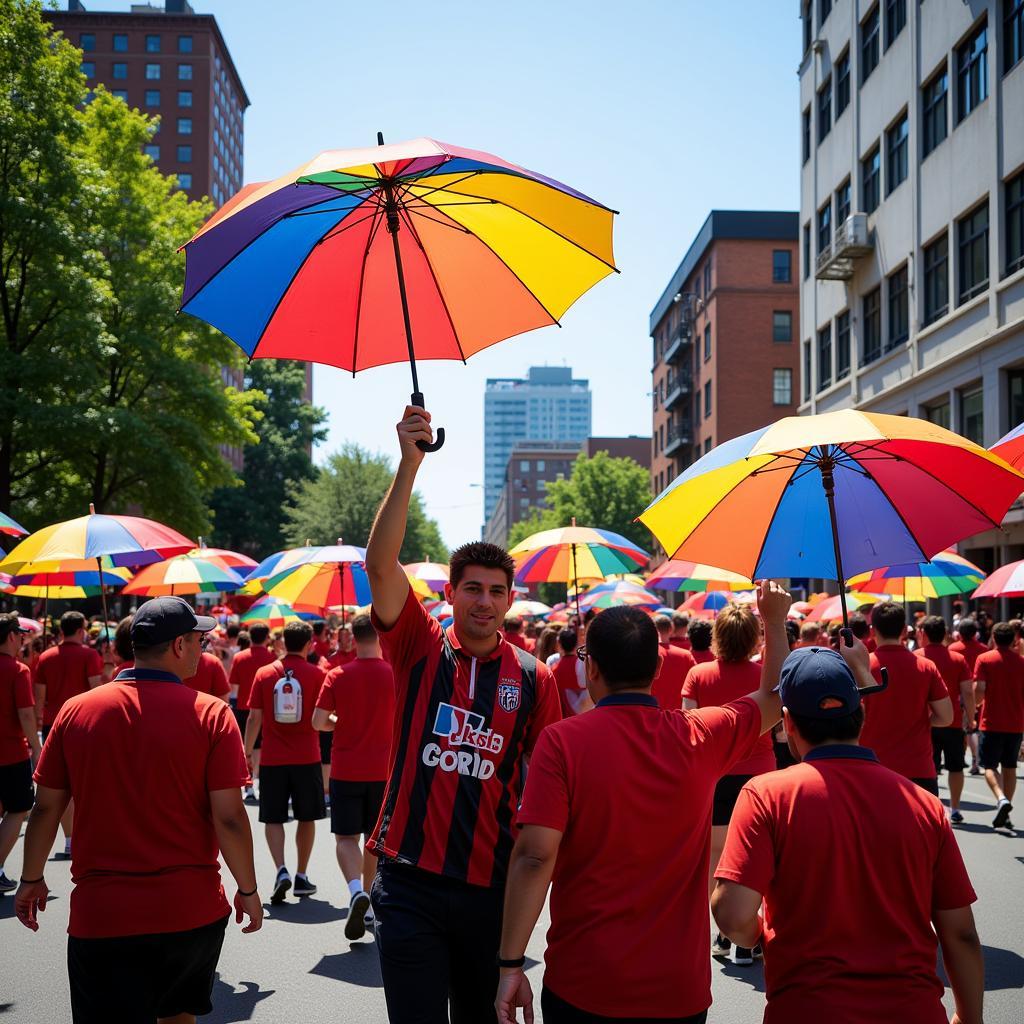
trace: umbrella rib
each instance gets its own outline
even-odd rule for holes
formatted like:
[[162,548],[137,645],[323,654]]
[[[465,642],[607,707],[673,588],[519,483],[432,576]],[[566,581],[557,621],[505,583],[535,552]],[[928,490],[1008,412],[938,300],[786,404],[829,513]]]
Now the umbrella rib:
[[339,235],[349,229],[364,223],[368,220],[372,220],[377,214],[380,208],[380,205],[375,205],[372,213],[361,217],[351,223],[345,223],[340,227],[323,236],[314,244],[314,248]]
[[[281,218],[281,220],[335,213],[345,212],[346,209],[350,211],[358,207],[340,207],[342,208],[319,209],[300,210],[285,214]],[[361,190],[370,193],[363,197],[363,203],[370,198],[374,190]],[[349,193],[349,195],[359,195],[359,193]]]
[[[357,355],[361,314],[361,306],[365,276],[366,262],[380,222],[371,225],[371,229],[369,233],[360,268],[359,284],[355,312],[355,320],[352,359],[352,374],[354,378],[357,371]],[[382,208],[379,203],[375,208],[374,217],[378,217],[382,212]]]
[[[417,199],[423,199],[430,195],[440,191],[449,191],[454,186],[475,176],[482,174],[483,170],[474,170],[454,180],[443,185],[431,187],[417,184],[416,181],[402,182],[399,186],[403,191]],[[412,192],[413,188],[425,188],[428,190],[422,194]],[[461,195],[464,193],[454,193],[453,194]],[[477,196],[476,198],[486,198]]]
[[471,230],[455,223],[449,223],[429,216],[416,209],[411,209],[404,206],[399,208],[407,214],[407,222],[409,219],[408,215],[412,214],[447,228],[470,235],[474,234]]

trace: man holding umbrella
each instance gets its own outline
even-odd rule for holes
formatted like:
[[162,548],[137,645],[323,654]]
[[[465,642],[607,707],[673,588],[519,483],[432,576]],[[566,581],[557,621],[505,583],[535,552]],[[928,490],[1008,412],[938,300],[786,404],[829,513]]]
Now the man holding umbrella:
[[523,764],[545,726],[560,718],[558,697],[548,668],[503,639],[502,624],[511,602],[514,563],[503,549],[484,543],[470,543],[453,552],[445,597],[453,606],[454,624],[444,631],[415,598],[399,560],[415,478],[424,454],[417,442],[433,443],[430,415],[421,408],[409,405],[397,429],[402,453],[394,481],[378,513],[367,547],[366,566],[372,593],[373,621],[395,674],[397,702],[390,775],[380,819],[367,847],[381,859],[371,893],[377,924],[376,933],[390,1021],[448,1020],[455,1024],[484,1024],[495,1019],[493,1001],[498,979],[498,954],[505,876],[514,839],[512,825],[522,786]]

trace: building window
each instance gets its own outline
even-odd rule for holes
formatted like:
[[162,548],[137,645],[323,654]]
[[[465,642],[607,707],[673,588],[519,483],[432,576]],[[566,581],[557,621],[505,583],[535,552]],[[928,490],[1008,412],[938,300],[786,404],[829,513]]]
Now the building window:
[[823,26],[830,13],[832,6],[832,0],[819,0],[819,27]]
[[187,190],[192,188],[192,173],[180,172],[177,175],[178,184],[181,189]]
[[886,132],[887,154],[886,182],[887,188],[887,195],[892,193],[906,178],[908,174],[908,143],[909,129],[908,116],[905,112]]
[[879,28],[880,20],[878,4],[876,4],[860,26],[861,80],[862,85],[877,66],[879,62]]
[[812,386],[811,374],[812,370],[812,364],[811,343],[809,339],[803,342],[803,375],[802,393],[804,402],[811,398]]
[[193,93],[189,90],[180,90],[178,93],[178,105],[181,107],[192,107],[193,104],[192,99]]
[[773,283],[790,283],[791,279],[791,250],[773,250],[772,259],[772,277]]
[[177,128],[178,134],[185,135],[192,135],[192,120],[189,116],[188,118],[177,118]]
[[1021,171],[1006,183],[1005,190],[1006,216],[1007,274],[1014,272],[1024,267],[1024,171]]
[[193,53],[193,39],[191,35],[178,35],[178,53]]
[[948,398],[942,401],[936,402],[922,408],[923,417],[929,422],[946,429],[951,429],[951,416],[950,403]]
[[851,183],[848,177],[845,182],[838,188],[835,194],[836,222],[837,230],[844,224],[850,215],[851,209]]
[[144,153],[155,162],[159,161],[160,157],[160,149],[159,145],[153,144],[149,144],[144,147]]
[[830,248],[831,240],[831,204],[827,203],[818,211],[817,218],[817,255],[819,256]]
[[95,33],[81,33],[80,36],[79,48],[87,53],[95,50]]
[[525,473],[530,473],[530,464],[529,460],[520,460],[519,465],[520,472]]
[[906,25],[906,0],[885,0],[885,46],[886,50],[890,47]]
[[145,67],[145,78],[148,80],[159,80],[161,77],[161,67],[159,64],[151,63],[147,63]]
[[809,279],[810,273],[811,256],[810,253],[810,223],[804,225],[803,230],[803,275],[805,280]]
[[962,303],[984,291],[988,284],[988,263],[989,229],[988,204],[987,200],[958,222],[959,276],[958,302]]
[[924,276],[924,324],[928,325],[948,313],[948,234],[944,234],[923,249]]
[[831,355],[831,324],[818,330],[817,340],[818,346],[818,390],[822,391],[831,385],[832,378]]
[[837,381],[842,379],[849,375],[851,362],[850,356],[851,352],[850,339],[850,314],[848,310],[836,316],[836,377]]
[[957,50],[957,117],[958,123],[964,119],[987,98],[987,26],[984,20]]
[[95,78],[95,62],[91,61],[83,61],[80,65],[80,69],[83,75],[87,78]]
[[178,163],[187,163],[192,161],[192,145],[178,145],[176,154]]
[[1024,0],[1003,0],[1004,16],[1003,43],[1003,73],[1005,74],[1015,66],[1024,56]]
[[792,338],[792,311],[773,311],[773,342],[791,342]]
[[127,105],[128,99],[128,94],[127,90],[113,90],[112,94],[115,98],[124,101]]
[[149,108],[160,107],[160,90],[146,90],[145,95],[145,106]]
[[835,115],[837,121],[849,104],[850,98],[850,62],[849,47],[843,51],[836,63],[835,74],[835,87],[836,91],[835,106]]
[[811,113],[809,107],[804,110],[802,117],[802,158],[804,164],[810,159],[811,145]]
[[119,62],[115,62],[112,66],[112,77],[117,80],[122,80],[127,79],[128,76],[127,63]]
[[774,368],[773,373],[773,405],[780,406],[787,406],[792,404],[792,370],[788,368]]
[[1007,429],[1011,429],[1024,421],[1024,371],[1016,369],[1006,372],[1007,382],[1008,416]]
[[813,37],[813,22],[812,5],[811,0],[803,0],[801,7],[803,50],[804,53],[810,48]]
[[908,279],[907,265],[905,265],[889,276],[887,281],[888,297],[888,339],[886,352],[905,342],[909,336]]
[[190,63],[180,63],[177,68],[179,80],[192,80],[193,74],[193,65]]
[[127,34],[114,34],[112,48],[114,52],[128,52],[128,38]]
[[962,435],[980,446],[984,445],[983,390],[981,385],[959,392],[959,410],[960,414],[959,431]]
[[157,53],[161,52],[161,39],[160,35],[146,35],[145,40],[145,50],[149,53]]
[[707,324],[704,329],[703,344],[703,357],[705,362],[710,361],[712,349],[711,325]]
[[923,110],[923,156],[925,157],[947,137],[948,79],[947,69],[943,67],[922,89]]
[[820,145],[824,138],[829,134],[831,127],[832,84],[830,76],[818,91],[817,96],[817,143]]
[[704,416],[705,420],[711,416],[712,400],[712,394],[711,389],[712,383],[709,379],[704,386]]
[[712,265],[710,257],[704,267],[703,275],[705,298],[709,296],[712,289]]
[[880,288],[876,288],[863,297],[863,355],[862,362],[866,365],[878,359],[881,354],[881,293]]
[[539,474],[545,471],[545,460],[536,460],[536,470]]
[[880,199],[880,149],[877,144],[861,162],[862,186],[862,198],[865,212],[870,213],[877,209]]

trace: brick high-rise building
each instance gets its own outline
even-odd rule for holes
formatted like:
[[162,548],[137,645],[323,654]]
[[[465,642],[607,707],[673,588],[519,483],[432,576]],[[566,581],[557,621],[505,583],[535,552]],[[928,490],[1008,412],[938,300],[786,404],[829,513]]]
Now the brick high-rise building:
[[717,444],[796,412],[799,374],[798,215],[793,212],[711,211],[649,317],[653,346],[653,387],[652,488],[657,495],[678,474]]

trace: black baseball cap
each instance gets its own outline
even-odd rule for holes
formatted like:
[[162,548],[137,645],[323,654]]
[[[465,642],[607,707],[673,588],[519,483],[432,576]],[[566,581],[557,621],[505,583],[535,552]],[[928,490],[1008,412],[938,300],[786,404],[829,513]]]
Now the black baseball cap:
[[863,696],[884,690],[887,686],[878,684],[859,690],[852,672],[840,654],[831,648],[815,646],[792,651],[785,660],[777,689],[783,705],[792,713],[807,718],[824,720],[844,717],[853,713],[859,706]]
[[151,599],[140,606],[134,614],[131,622],[130,635],[133,645],[144,649],[162,644],[191,632],[208,633],[217,627],[216,619],[209,616],[197,616],[192,608],[183,598],[168,596]]

